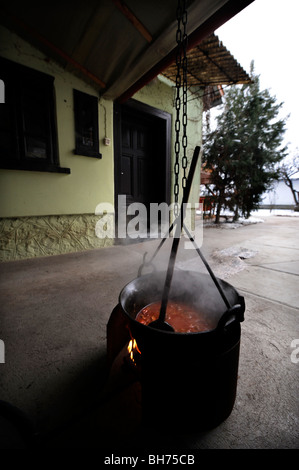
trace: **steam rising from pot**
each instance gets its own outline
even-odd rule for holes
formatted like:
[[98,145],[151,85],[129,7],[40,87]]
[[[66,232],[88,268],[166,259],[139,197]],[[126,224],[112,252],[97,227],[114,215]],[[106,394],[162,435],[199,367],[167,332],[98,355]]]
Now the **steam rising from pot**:
[[[222,315],[226,312],[227,308],[214,283],[209,274],[204,274],[191,271],[185,271],[177,269],[174,272],[169,295],[169,299],[173,301],[183,302],[195,308],[211,321],[215,329]],[[120,302],[125,312],[133,319],[143,307],[157,301],[161,301],[166,274],[164,271],[144,275],[137,278],[125,286],[120,295]],[[227,298],[232,305],[238,303],[238,296],[234,288],[224,281],[219,280]]]

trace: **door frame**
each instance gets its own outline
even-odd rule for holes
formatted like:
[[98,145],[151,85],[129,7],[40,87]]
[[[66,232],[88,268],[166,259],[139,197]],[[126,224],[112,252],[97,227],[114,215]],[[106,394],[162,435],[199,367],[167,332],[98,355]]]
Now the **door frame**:
[[118,189],[120,186],[120,168],[121,160],[122,138],[121,128],[122,124],[122,113],[124,112],[137,116],[143,116],[152,120],[159,128],[159,143],[158,143],[161,155],[165,156],[164,159],[164,164],[165,182],[163,190],[163,202],[165,202],[169,205],[171,201],[171,196],[170,192],[171,184],[171,128],[172,116],[168,113],[133,99],[129,99],[125,104],[114,103],[114,119],[113,123],[114,131],[114,193],[115,215],[115,223],[117,223],[118,217]]

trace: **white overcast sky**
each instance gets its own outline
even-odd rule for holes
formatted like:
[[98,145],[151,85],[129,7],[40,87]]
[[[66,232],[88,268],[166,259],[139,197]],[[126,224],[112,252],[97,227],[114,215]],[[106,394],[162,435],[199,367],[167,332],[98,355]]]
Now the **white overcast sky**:
[[289,153],[291,157],[299,146],[298,128],[299,120],[299,88],[298,84],[299,70],[299,53],[298,49],[299,43],[299,0],[255,0],[251,4],[215,32],[224,45],[244,69],[249,73],[251,59],[255,64],[255,74],[260,76],[260,86],[262,90],[269,89],[271,96],[275,96],[278,103],[284,102],[280,117],[290,116],[287,123],[284,143],[289,143]]

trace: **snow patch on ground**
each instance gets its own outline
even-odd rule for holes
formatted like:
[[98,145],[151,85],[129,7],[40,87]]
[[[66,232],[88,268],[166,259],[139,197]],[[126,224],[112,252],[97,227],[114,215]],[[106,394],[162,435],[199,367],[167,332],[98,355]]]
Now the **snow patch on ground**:
[[204,227],[212,227],[224,229],[236,229],[243,226],[253,224],[262,223],[265,221],[262,219],[254,217],[250,217],[249,219],[241,219],[241,218],[236,222],[230,222],[232,221],[222,219],[220,223],[216,224],[215,225],[215,221],[211,220],[204,220]]
[[[232,221],[233,217],[233,213],[228,211],[221,212],[221,216],[220,223],[216,224],[214,220],[205,219],[203,222],[205,228],[213,227],[217,228],[228,229],[236,229],[243,226],[253,224],[261,223],[265,222],[264,218],[271,216],[295,217],[299,217],[299,212],[291,210],[269,209],[260,209],[253,212],[251,216],[247,219],[243,218],[239,218],[238,221],[234,222]],[[197,211],[197,215],[201,216],[202,215],[200,211]]]
[[245,269],[246,267],[246,263],[244,260],[255,257],[258,252],[254,250],[250,250],[245,247],[237,246],[232,246],[222,250],[217,250],[213,252],[212,257],[216,264],[215,274],[221,278],[226,278],[231,276]]

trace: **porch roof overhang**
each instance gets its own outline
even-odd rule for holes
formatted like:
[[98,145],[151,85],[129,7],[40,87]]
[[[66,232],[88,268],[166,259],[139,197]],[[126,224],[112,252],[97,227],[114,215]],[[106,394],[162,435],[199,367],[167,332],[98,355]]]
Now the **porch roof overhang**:
[[[177,2],[173,0],[124,0],[44,0],[44,2],[11,0],[0,7],[1,23],[15,32],[40,50],[49,58],[56,61],[66,70],[76,74],[93,85],[104,98],[124,102],[147,83],[173,63],[176,55],[176,36],[177,22],[176,18]],[[192,49],[215,30],[255,0],[187,0],[188,32],[188,50]]]
[[[203,98],[203,110],[206,111],[213,107],[222,103],[222,97],[224,93],[222,86],[227,86],[237,84],[248,84],[252,83],[252,79],[225,47],[216,35],[213,33],[187,53],[187,81],[190,92]],[[161,73],[175,84],[176,80],[177,66],[173,64]]]
[[[213,33],[198,44],[187,54],[187,82],[189,87],[213,87],[221,85],[248,84],[252,82],[250,77],[226,48],[215,34]],[[177,69],[176,64],[172,64],[162,74],[175,83],[176,77]]]

